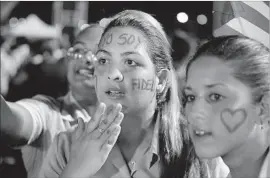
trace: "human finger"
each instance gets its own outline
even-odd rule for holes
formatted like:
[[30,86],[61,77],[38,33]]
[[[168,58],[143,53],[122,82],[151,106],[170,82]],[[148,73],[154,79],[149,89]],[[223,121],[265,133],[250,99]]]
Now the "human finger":
[[102,143],[103,143],[108,140],[108,138],[112,135],[110,134],[114,134],[114,129],[118,127],[119,125],[120,127],[120,124],[124,116],[124,114],[120,112],[117,116],[118,117],[114,120],[118,120],[117,121],[111,124],[103,133],[100,137],[101,138],[99,138]]
[[87,133],[91,133],[98,125],[103,117],[101,116],[103,116],[106,109],[106,105],[104,103],[100,103],[100,104],[97,110],[94,115],[94,118],[93,116],[89,122],[88,122],[86,131]]
[[108,156],[109,153],[115,144],[121,131],[121,128],[118,124],[114,129],[110,135],[107,140],[105,140],[103,144],[101,146],[101,152],[105,153],[103,154],[107,156]]
[[119,104],[114,105],[110,111],[109,109],[107,113],[106,111],[106,115],[104,115],[102,120],[98,127],[98,129],[101,135],[107,128],[108,128],[115,119],[121,110],[122,109],[122,105],[118,103]]
[[110,106],[108,110],[104,115],[102,120],[99,125],[91,134],[91,138],[96,139],[100,137],[108,128],[110,126],[117,116],[122,107],[121,104],[117,104],[113,106]]

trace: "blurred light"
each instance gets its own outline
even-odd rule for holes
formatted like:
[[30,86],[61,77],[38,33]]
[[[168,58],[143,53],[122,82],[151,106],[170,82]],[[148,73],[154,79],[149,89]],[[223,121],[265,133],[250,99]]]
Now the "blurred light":
[[104,18],[100,20],[99,23],[100,26],[105,28],[111,21],[113,19],[109,18]]
[[18,23],[18,19],[14,17],[13,17],[9,20],[9,24],[11,27],[15,27]]
[[60,58],[64,57],[63,51],[61,49],[57,49],[53,51],[53,57],[57,60],[62,59]]
[[31,64],[38,65],[42,63],[44,59],[42,55],[40,54],[38,54],[33,57],[31,62],[33,63]]
[[15,165],[16,161],[14,157],[7,156],[3,158],[3,162],[4,162],[9,165]]
[[83,30],[89,26],[89,24],[84,24],[80,26],[80,31],[82,31]]
[[197,22],[201,25],[205,25],[207,22],[207,17],[205,15],[201,14],[197,16]]
[[182,23],[186,23],[188,20],[188,15],[186,13],[182,12],[181,12],[177,14],[177,18],[178,22]]
[[19,23],[23,23],[27,21],[23,18],[20,18],[19,21]]
[[78,29],[81,29],[82,26],[88,23],[84,20],[79,20],[77,26],[78,24]]

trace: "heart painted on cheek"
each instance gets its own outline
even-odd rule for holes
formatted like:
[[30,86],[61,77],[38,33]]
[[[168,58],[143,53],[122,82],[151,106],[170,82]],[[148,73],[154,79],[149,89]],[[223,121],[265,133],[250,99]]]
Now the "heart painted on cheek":
[[228,109],[226,109],[221,112],[221,120],[222,122],[230,133],[234,132],[236,130],[243,124],[247,117],[247,114],[245,110],[243,109],[239,109],[232,111],[234,110]]

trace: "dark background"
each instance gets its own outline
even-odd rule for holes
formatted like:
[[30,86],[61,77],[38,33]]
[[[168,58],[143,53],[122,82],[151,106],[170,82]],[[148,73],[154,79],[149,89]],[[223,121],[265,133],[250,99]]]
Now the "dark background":
[[[185,12],[189,15],[189,19],[195,23],[194,25],[189,25],[193,22],[189,22],[186,24],[180,26],[187,30],[195,30],[202,37],[211,34],[212,30],[212,6],[213,2],[209,1],[194,1],[190,2],[186,1],[147,1],[105,1],[99,2],[97,1],[93,2],[89,1],[89,11],[88,16],[89,22],[95,22],[99,20],[104,17],[108,17],[126,9],[132,9],[141,10],[149,13],[155,16],[163,25],[166,30],[172,29],[177,27],[176,18],[177,13],[181,12]],[[31,13],[38,15],[45,23],[52,24],[52,6],[53,2],[47,2],[23,1],[18,4],[13,10],[10,16],[13,17],[27,17]],[[200,25],[196,23],[196,19],[198,14],[205,14],[208,19],[208,23],[205,25]],[[66,2],[67,6],[72,7],[72,2]]]

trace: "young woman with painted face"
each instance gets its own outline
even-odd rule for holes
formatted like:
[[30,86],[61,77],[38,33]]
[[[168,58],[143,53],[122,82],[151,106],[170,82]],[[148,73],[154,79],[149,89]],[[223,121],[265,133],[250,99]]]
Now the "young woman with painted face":
[[180,106],[177,92],[175,75],[172,65],[172,60],[170,54],[170,47],[165,34],[159,22],[148,14],[140,11],[132,10],[126,10],[116,15],[106,27],[102,36],[97,53],[97,63],[95,67],[97,97],[99,101],[104,103],[108,106],[117,103],[122,104],[122,111],[125,116],[121,124],[121,131],[115,145],[111,148],[110,153],[105,156],[100,157],[100,152],[91,145],[90,142],[96,143],[91,137],[91,131],[85,142],[72,142],[72,136],[75,133],[67,133],[63,134],[58,137],[48,153],[47,160],[44,162],[40,177],[112,177],[119,178],[136,177],[140,178],[159,177],[169,178],[196,177],[207,177],[206,164],[198,160],[190,146],[188,135],[187,125],[180,116]]
[[194,57],[187,66],[186,79],[186,86],[184,90],[185,102],[185,114],[189,122],[189,132],[195,147],[196,154],[201,158],[212,158],[221,156],[226,165],[230,168],[230,176],[233,178],[265,178],[270,176],[269,129],[270,77],[270,68],[269,49],[258,42],[245,37],[233,36],[224,36],[212,40],[200,47]]

